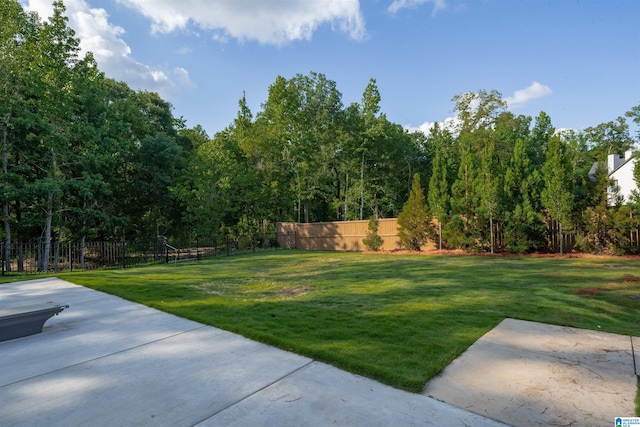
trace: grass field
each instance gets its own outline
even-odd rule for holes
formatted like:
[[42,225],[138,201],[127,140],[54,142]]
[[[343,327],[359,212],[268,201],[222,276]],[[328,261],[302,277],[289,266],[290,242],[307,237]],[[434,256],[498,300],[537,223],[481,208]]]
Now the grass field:
[[191,264],[176,264],[118,270],[79,272],[58,276],[68,281],[113,294],[295,352],[409,391],[419,392],[428,381],[481,336],[507,317],[630,335],[640,335],[640,259],[604,258],[563,258],[397,255],[374,255],[355,253],[280,251],[215,259]]

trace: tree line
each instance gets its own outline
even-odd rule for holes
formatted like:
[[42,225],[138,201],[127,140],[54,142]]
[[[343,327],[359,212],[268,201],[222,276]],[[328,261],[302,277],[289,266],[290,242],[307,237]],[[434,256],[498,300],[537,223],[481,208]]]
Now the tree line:
[[[593,251],[631,251],[633,246],[624,240],[628,229],[634,227],[636,205],[610,206],[607,202],[607,171],[601,167],[594,182],[587,177],[594,160],[606,166],[605,155],[629,150],[634,145],[625,116],[581,131],[556,132],[544,111],[535,118],[511,113],[498,91],[465,92],[453,98],[458,122],[453,126],[435,125],[428,133],[410,132],[389,120],[380,107],[381,97],[374,78],[367,83],[360,101],[346,106],[335,82],[320,73],[277,78],[269,87],[267,98],[254,115],[242,95],[234,121],[211,137],[199,125],[188,129],[183,118],[174,118],[171,104],[152,92],[132,90],[124,83],[104,77],[90,53],[80,58],[78,41],[67,24],[62,1],[54,2],[54,15],[44,22],[34,13],[26,13],[16,0],[0,0],[2,21],[0,28],[0,122],[1,130],[3,241],[8,245],[40,238],[49,252],[52,241],[125,240],[152,239],[161,234],[175,240],[188,235],[216,237],[228,234],[256,235],[273,231],[276,221],[306,222],[397,217],[408,199],[416,173],[422,179],[429,215],[438,219],[439,228],[431,234],[443,247],[482,251],[496,250],[495,235],[498,229],[504,237],[501,249],[519,253],[544,249],[547,217],[554,220],[566,231],[581,232],[583,249]],[[640,122],[640,105],[627,113],[629,119]]]

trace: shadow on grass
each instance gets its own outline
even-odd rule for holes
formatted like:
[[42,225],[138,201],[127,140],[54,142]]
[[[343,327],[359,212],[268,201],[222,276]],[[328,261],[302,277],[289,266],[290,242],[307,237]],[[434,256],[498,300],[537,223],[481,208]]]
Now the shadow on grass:
[[613,293],[596,297],[574,293],[573,289],[600,286],[628,274],[639,274],[636,263],[616,260],[617,269],[607,269],[584,260],[566,259],[406,256],[385,256],[350,253],[284,251],[273,253],[241,256],[193,264],[67,275],[65,279],[132,300],[197,321],[224,329],[349,370],[410,391],[420,391],[426,382],[440,371],[474,342],[506,317],[627,334],[635,334],[640,303]]

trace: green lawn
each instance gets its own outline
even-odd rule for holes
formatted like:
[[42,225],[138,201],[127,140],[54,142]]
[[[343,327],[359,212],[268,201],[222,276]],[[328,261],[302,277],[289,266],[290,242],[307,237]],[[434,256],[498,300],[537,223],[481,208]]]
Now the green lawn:
[[256,339],[410,391],[419,392],[427,382],[476,340],[507,317],[639,336],[640,259],[596,258],[575,258],[569,259],[466,256],[370,255],[355,253],[279,251],[221,258],[189,264],[176,264],[118,270],[83,272],[58,275],[63,279]]

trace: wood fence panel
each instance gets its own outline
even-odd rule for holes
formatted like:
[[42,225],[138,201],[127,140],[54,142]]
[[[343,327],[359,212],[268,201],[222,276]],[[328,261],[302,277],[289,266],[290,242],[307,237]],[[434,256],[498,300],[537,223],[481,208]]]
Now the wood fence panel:
[[[360,221],[345,221],[310,223],[276,223],[278,246],[286,248],[294,248],[306,250],[351,251],[363,251],[367,249],[363,243],[368,231],[369,220]],[[400,242],[397,236],[397,219],[393,218],[379,219],[378,235],[384,240],[380,250],[395,250],[401,248]],[[422,250],[432,249],[436,247],[430,242]]]

